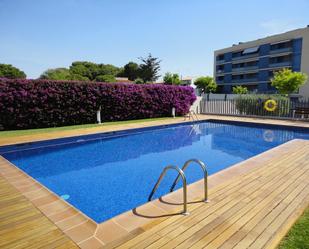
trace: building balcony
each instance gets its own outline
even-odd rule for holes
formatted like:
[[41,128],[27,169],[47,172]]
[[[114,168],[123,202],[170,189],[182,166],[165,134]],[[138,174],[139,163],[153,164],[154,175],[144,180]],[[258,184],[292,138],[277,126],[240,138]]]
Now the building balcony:
[[224,72],[224,70],[223,69],[219,69],[215,72],[218,74],[223,74]]
[[221,64],[225,63],[225,60],[224,59],[218,60],[217,58],[216,63],[217,64]]
[[248,66],[246,67],[234,68],[233,67],[232,72],[241,72],[246,71],[255,70],[259,68],[258,66]]
[[232,79],[232,81],[230,82],[235,83],[242,83],[257,82],[258,80],[258,78],[248,78],[246,79]]
[[292,52],[293,48],[292,50],[292,47],[287,47],[289,48],[285,48],[270,50],[270,52],[268,53],[273,54],[277,54],[281,53]]
[[259,57],[259,53],[255,53],[253,54],[249,54],[236,57],[232,58],[232,61],[236,61],[250,58]]
[[269,67],[273,68],[274,67],[288,67],[292,65],[293,64],[289,61],[285,62],[275,63],[271,63],[270,62]]

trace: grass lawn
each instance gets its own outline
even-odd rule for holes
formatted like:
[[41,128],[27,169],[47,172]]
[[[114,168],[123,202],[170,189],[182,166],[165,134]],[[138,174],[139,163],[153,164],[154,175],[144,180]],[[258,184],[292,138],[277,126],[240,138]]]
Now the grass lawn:
[[61,127],[45,128],[34,129],[20,130],[4,131],[0,131],[0,137],[3,138],[13,137],[26,135],[41,134],[55,132],[71,130],[78,129],[86,129],[90,128],[106,126],[113,125],[122,125],[136,123],[154,121],[171,119],[167,117],[163,117],[165,118],[153,118],[145,119],[133,120],[123,121],[105,122],[101,124],[86,124],[82,125],[66,126]]
[[279,249],[308,249],[309,247],[309,207],[308,207],[305,212],[294,225],[287,235],[281,242],[278,248]]

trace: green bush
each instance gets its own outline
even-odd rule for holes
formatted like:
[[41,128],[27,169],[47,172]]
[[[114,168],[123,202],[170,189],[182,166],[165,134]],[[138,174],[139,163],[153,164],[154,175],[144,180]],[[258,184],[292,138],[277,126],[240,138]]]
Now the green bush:
[[233,94],[247,94],[248,92],[248,91],[247,87],[241,86],[235,86],[232,88]]
[[106,74],[107,75],[100,75],[96,77],[96,81],[101,82],[111,83],[116,82],[116,79],[114,75],[110,75]]
[[[289,112],[290,107],[290,103],[289,98],[281,95],[240,95],[236,100],[236,109],[241,113],[239,114],[248,115],[255,115],[260,116],[258,115],[267,116],[284,116],[288,114]],[[265,102],[270,99],[275,100],[277,103],[277,108],[273,111],[268,111],[264,108]]]

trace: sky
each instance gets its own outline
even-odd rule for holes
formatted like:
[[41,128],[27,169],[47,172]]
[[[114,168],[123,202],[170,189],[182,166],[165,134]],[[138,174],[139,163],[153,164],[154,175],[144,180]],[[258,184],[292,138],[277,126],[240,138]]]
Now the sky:
[[192,76],[213,75],[213,51],[219,49],[231,46],[232,44],[256,39],[309,25],[309,0],[159,0],[0,0],[0,63],[12,64],[25,72],[28,78],[37,78],[44,71],[50,68],[67,67],[74,61],[87,61],[122,66],[131,61],[139,62],[139,57],[145,57],[150,53],[161,60],[161,74],[168,72],[178,73],[182,76]]

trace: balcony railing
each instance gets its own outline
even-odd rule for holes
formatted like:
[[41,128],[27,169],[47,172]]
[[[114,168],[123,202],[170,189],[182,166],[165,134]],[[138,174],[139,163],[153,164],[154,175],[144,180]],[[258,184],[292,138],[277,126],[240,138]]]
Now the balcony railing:
[[270,62],[269,67],[287,67],[292,65],[293,64],[289,61],[285,62],[275,63],[271,63]]
[[217,72],[219,74],[224,73],[224,70],[222,69],[217,69],[216,73]]
[[253,82],[257,82],[258,80],[258,78],[247,78],[243,79],[232,79],[232,81],[230,82],[235,83],[244,83]]
[[290,47],[286,48],[276,49],[270,50],[270,54],[276,54],[288,52],[292,52],[293,48],[292,50],[292,47]]
[[255,54],[241,55],[243,56],[234,57],[233,56],[232,61],[241,60],[249,58],[258,57],[259,55],[259,53],[253,53]]
[[225,60],[223,59],[219,60],[218,58],[216,61],[216,64],[221,64],[225,62]]
[[232,70],[233,72],[237,72],[246,71],[258,69],[258,66],[244,66],[246,67],[234,68]]

